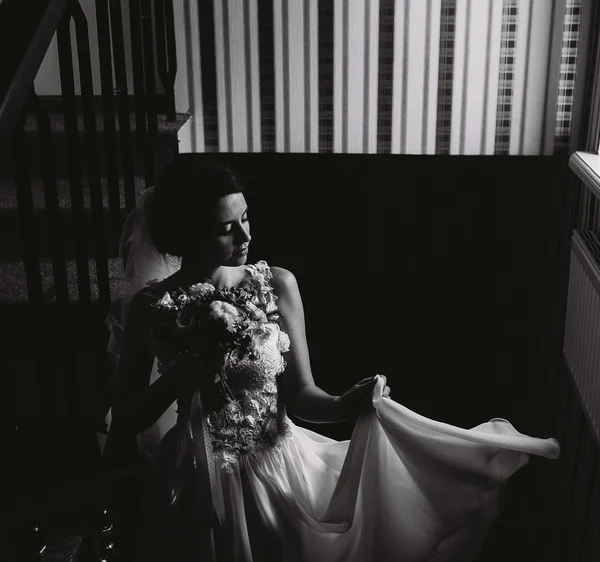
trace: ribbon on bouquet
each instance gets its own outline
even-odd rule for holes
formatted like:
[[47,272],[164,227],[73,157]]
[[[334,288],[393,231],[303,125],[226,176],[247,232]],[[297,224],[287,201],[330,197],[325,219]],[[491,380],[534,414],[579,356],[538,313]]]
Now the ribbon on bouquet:
[[223,526],[226,520],[224,500],[222,490],[217,481],[215,466],[215,459],[200,391],[196,390],[191,397],[180,405],[176,428],[177,434],[177,446],[175,478],[171,486],[171,502],[174,506],[179,500],[184,487],[192,479],[193,504],[202,522],[208,527]]

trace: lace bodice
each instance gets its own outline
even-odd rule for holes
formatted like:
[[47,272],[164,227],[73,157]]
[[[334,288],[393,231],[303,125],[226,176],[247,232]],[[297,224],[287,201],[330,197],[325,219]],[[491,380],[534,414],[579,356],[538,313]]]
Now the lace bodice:
[[[222,459],[226,469],[241,454],[254,454],[265,448],[273,447],[281,436],[287,432],[285,421],[285,407],[279,399],[277,377],[284,372],[286,365],[283,355],[289,348],[289,338],[280,328],[278,322],[268,322],[261,325],[260,330],[253,338],[248,355],[241,356],[239,349],[235,349],[227,354],[225,371],[231,395],[226,398],[223,407],[208,414],[208,425],[215,454]],[[261,261],[254,265],[247,266],[250,274],[236,289],[242,292],[253,285],[259,292],[252,302],[256,307],[255,314],[257,318],[276,311],[276,299],[270,283],[272,276],[270,269],[266,262]]]
[[[221,372],[212,380],[204,380],[205,388],[202,392],[208,430],[215,455],[228,471],[241,455],[253,455],[264,449],[274,447],[280,438],[288,432],[284,405],[280,399],[278,391],[278,376],[284,372],[286,364],[283,354],[289,349],[289,338],[280,328],[280,319],[271,283],[272,273],[266,261],[260,261],[255,264],[246,266],[247,275],[236,288],[217,290],[210,284],[202,283],[189,287],[184,296],[167,292],[159,302],[163,308],[175,307],[186,299],[224,291],[220,295],[226,302],[219,300],[211,303],[209,316],[221,322],[220,326],[234,331],[243,323],[245,337],[240,340],[241,344],[227,347]],[[157,357],[162,368],[177,361],[180,356],[170,344],[155,338]],[[227,337],[229,332],[223,331],[223,337]]]

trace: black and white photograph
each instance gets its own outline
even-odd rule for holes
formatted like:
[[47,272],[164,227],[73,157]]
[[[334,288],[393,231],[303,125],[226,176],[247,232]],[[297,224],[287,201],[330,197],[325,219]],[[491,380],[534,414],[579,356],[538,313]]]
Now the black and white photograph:
[[2,562],[598,562],[600,558],[600,4],[592,0],[0,0],[0,509]]

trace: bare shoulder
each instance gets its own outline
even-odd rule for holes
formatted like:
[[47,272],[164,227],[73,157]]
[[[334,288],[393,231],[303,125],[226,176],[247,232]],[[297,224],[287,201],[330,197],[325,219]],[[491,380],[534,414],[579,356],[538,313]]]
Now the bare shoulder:
[[302,299],[296,278],[292,272],[284,268],[278,267],[272,267],[271,269],[273,276],[271,281],[274,293],[277,298],[277,305],[280,311],[287,317],[292,317],[302,313],[303,309]]
[[298,289],[297,281],[294,275],[290,270],[276,266],[271,266],[272,280],[272,284],[274,289],[277,294],[283,293],[286,294],[297,291]]

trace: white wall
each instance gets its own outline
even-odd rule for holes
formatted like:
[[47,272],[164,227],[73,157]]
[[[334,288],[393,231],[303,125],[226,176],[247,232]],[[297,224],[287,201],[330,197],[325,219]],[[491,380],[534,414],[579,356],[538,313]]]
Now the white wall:
[[[34,82],[37,95],[47,95],[57,96],[61,95],[60,74],[56,34],[52,41]],[[96,18],[95,0],[78,0],[87,18],[94,89],[94,94],[99,95],[101,91]],[[131,48],[129,14],[129,0],[122,0],[123,29],[124,30],[128,93],[133,94],[133,78],[131,54]],[[71,24],[72,46],[74,54],[74,66],[76,95],[80,94],[78,61],[75,31],[73,20]],[[164,92],[156,70],[156,85],[158,94]]]
[[[576,5],[588,5],[592,0],[512,0],[518,11],[513,61],[507,71],[500,66],[501,58],[507,61],[512,42],[503,31],[503,0],[456,0],[452,77],[445,86],[444,100],[438,100],[438,88],[443,0],[392,0],[395,11],[393,40],[394,50],[392,111],[391,116],[391,153],[435,154],[437,140],[448,144],[450,154],[495,154],[495,146],[512,154],[551,154],[555,148],[555,130],[560,112],[569,113],[570,100],[558,98],[559,87],[570,89],[563,59],[568,58],[562,44],[565,24]],[[334,61],[333,152],[376,152],[378,147],[378,47],[380,22],[380,0],[334,0]],[[287,0],[287,12],[282,11],[282,0],[273,0],[273,11],[276,151],[286,151],[286,134],[291,152],[315,152],[319,150],[318,31],[320,4],[317,0],[299,2]],[[250,15],[250,27],[245,30],[240,0],[213,0],[218,100],[215,116],[219,131],[219,151],[261,151],[260,120],[258,17],[257,0],[246,0]],[[193,112],[192,151],[203,152],[205,147],[197,2],[176,2],[178,69],[175,94],[178,111]],[[450,125],[440,125],[438,106],[447,100],[451,101]],[[250,87],[254,105],[248,108],[246,91]],[[498,92],[511,89],[504,101],[498,99]],[[289,50],[282,34],[287,27],[289,31]],[[284,79],[289,81],[289,95],[284,96]],[[223,21],[223,5],[227,4],[228,21]],[[246,138],[251,123],[255,138]],[[304,30],[308,30],[308,49],[304,44]],[[249,65],[245,55],[246,43],[250,49]],[[507,118],[502,115],[508,105],[511,109]],[[230,65],[222,64],[227,51]],[[233,129],[231,143],[226,131]],[[310,140],[305,136],[310,123]],[[367,47],[371,57],[365,61]],[[555,9],[554,23],[550,16]],[[575,47],[573,57],[579,56]]]

